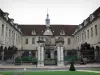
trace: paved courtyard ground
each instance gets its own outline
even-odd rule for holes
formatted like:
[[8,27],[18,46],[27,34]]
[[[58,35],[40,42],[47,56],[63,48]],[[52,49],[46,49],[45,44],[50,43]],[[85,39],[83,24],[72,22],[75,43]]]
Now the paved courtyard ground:
[[[65,71],[69,70],[70,64],[69,64],[65,66],[48,66],[36,67],[36,65],[27,65],[29,64],[25,65],[18,65],[20,66],[16,65],[18,66],[11,64],[0,64],[0,71]],[[98,63],[93,63],[95,64],[87,64],[85,65],[75,64],[75,67],[77,71],[80,70],[89,70],[87,71],[91,70],[94,71],[92,70],[99,71],[100,71],[100,63],[96,64]]]
[[[54,65],[44,66],[39,67],[35,65],[27,64],[20,65],[8,64],[0,64],[0,68],[65,68],[70,67],[70,64],[69,64],[65,66],[66,65],[62,66],[58,66]],[[75,67],[83,67],[83,68],[87,67],[91,68],[92,67],[100,67],[100,63],[95,63],[91,64],[84,64],[86,65],[75,64]]]

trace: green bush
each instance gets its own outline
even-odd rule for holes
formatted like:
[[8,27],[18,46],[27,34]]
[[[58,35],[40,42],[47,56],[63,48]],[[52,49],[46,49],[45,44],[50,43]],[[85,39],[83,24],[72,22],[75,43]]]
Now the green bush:
[[69,70],[70,71],[75,71],[76,70],[74,66],[74,62],[71,62],[71,64]]
[[31,62],[32,61],[32,57],[27,56],[23,56],[25,57],[22,57],[22,61],[25,62]]
[[17,57],[15,60],[15,63],[20,63],[21,62],[21,58]]

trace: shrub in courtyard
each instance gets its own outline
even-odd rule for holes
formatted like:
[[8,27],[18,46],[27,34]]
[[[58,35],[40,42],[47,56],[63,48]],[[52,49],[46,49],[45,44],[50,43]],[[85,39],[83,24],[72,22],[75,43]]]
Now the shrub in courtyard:
[[15,65],[21,65],[21,58],[17,57],[15,59]]
[[69,71],[75,71],[76,70],[74,66],[74,62],[72,61],[70,65]]

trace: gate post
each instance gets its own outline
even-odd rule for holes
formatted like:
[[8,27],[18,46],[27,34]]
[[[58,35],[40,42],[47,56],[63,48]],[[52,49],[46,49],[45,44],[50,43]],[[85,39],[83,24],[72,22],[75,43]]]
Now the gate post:
[[37,66],[44,66],[44,42],[45,44],[43,37],[39,37],[38,41],[36,42],[39,44],[38,51],[38,61]]
[[63,43],[64,45],[64,41],[63,37],[58,37],[57,41],[56,39],[57,51],[57,65],[60,66],[64,66],[64,54],[63,49],[64,51]]

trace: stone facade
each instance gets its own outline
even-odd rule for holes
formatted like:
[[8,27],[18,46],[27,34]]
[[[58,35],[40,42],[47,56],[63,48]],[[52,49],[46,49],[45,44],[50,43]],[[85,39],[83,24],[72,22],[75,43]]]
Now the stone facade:
[[[19,51],[20,50],[26,50],[37,51],[35,52],[35,56],[38,60],[37,66],[44,66],[44,60],[47,56],[48,58],[51,57],[53,59],[57,57],[57,65],[59,66],[63,66],[64,64],[64,51],[69,50],[70,50],[74,49],[79,50],[81,46],[81,44],[86,42],[91,44],[95,48],[96,46],[100,46],[99,41],[100,43],[100,12],[97,11],[100,11],[100,6],[96,11],[91,14],[86,20],[84,20],[82,24],[74,26],[73,25],[68,28],[70,29],[64,29],[69,27],[65,27],[69,25],[61,25],[62,28],[61,29],[59,28],[59,31],[55,30],[58,29],[57,27],[59,27],[59,25],[56,25],[56,26],[54,31],[53,26],[54,25],[50,25],[49,13],[48,15],[47,13],[47,17],[45,21],[46,21],[46,25],[43,26],[46,26],[42,30],[35,27],[35,29],[33,24],[33,29],[31,29],[31,26],[26,25],[19,25],[13,22],[14,20],[9,18],[8,15],[10,14],[3,12],[4,11],[0,10],[0,46],[3,46],[3,48],[7,48],[13,46],[17,47]],[[51,50],[50,52],[50,56],[46,54],[47,51],[45,50]],[[22,54],[22,52],[18,52],[18,56],[21,56]],[[57,51],[56,56],[55,56],[54,52]],[[28,27],[30,27],[28,32],[27,26]],[[30,30],[30,35],[25,35],[29,33]],[[66,30],[72,30],[70,31],[64,31]],[[80,53],[78,51],[78,57]],[[41,33],[41,34],[37,32],[40,31]],[[2,57],[4,54],[5,53],[2,53]],[[25,29],[26,31],[22,30]]]

